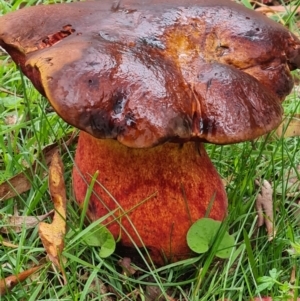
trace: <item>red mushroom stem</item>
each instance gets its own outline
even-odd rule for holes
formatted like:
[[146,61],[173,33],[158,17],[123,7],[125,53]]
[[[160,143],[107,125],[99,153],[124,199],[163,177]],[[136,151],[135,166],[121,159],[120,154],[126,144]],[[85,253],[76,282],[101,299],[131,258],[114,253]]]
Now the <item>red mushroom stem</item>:
[[[88,215],[91,220],[95,220],[109,212],[119,209],[109,218],[104,223],[117,239],[121,233],[121,243],[125,246],[132,246],[132,240],[136,243],[138,247],[146,246],[154,262],[162,264],[165,259],[174,261],[192,256],[186,242],[186,233],[193,222],[206,215],[217,220],[221,220],[226,216],[227,208],[227,200],[225,191],[220,178],[209,158],[202,143],[189,142],[181,145],[174,143],[167,143],[150,149],[135,149],[129,148],[114,140],[107,140],[98,139],[81,131],[75,159],[76,165],[73,171],[73,184],[77,201],[82,204],[85,198],[87,188],[95,171],[99,170],[98,182],[93,188],[94,193],[89,202]],[[126,233],[130,233],[130,238]]]

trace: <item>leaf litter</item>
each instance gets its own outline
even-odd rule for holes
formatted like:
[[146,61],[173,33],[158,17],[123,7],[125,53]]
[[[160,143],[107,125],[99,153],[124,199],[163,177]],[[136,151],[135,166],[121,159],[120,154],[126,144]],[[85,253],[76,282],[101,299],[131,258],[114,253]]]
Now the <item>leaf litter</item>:
[[43,267],[43,265],[39,265],[41,266],[36,266],[22,272],[16,275],[12,275],[0,280],[0,296],[4,296],[5,294],[9,292],[19,283],[24,281],[29,277],[35,273]]
[[[64,247],[64,239],[66,231],[66,192],[63,174],[63,164],[58,152],[56,151],[53,156],[49,169],[49,189],[55,210],[53,210],[46,214],[34,217],[35,216],[20,216],[16,213],[15,215],[5,216],[7,220],[7,227],[1,228],[1,232],[8,233],[10,229],[19,232],[25,227],[31,228],[39,224],[39,236],[50,260],[62,273],[65,284],[66,284],[66,277],[60,262],[62,258],[61,254]],[[19,283],[25,280],[40,269],[45,265],[40,265],[26,270],[16,275],[11,275],[3,279],[0,279],[0,296],[2,296],[9,292]],[[14,248],[18,246],[9,243],[1,239],[0,243],[4,246]],[[41,221],[53,214],[53,220],[51,225]],[[4,214],[1,214],[0,218],[3,218]]]
[[[33,179],[32,171],[35,171],[37,167],[37,159],[33,164],[31,168],[27,168],[22,172],[12,177],[6,181],[0,184],[0,201],[4,201],[21,194],[31,189],[32,185],[32,177]],[[63,138],[59,141],[44,147],[41,154],[41,158],[44,158],[46,166],[49,166],[54,153],[58,151],[58,150],[64,143],[65,139]],[[71,135],[67,137],[69,139],[65,143],[66,147],[77,141],[77,137],[75,137],[75,131]],[[45,172],[44,177],[48,176]],[[64,150],[64,146],[62,149]]]
[[57,151],[53,156],[50,166],[49,171],[49,189],[55,210],[52,223],[48,224],[44,222],[39,222],[39,236],[47,253],[47,255],[50,260],[61,272],[63,276],[65,284],[67,282],[64,270],[61,265],[62,257],[62,253],[64,246],[64,239],[66,231],[66,191],[64,179],[63,174],[63,164],[60,156]]
[[286,116],[282,122],[276,130],[276,134],[280,137],[288,138],[291,137],[299,137],[300,135],[300,114],[296,114],[292,116]]
[[18,233],[22,232],[23,227],[24,228],[28,229],[33,228],[36,226],[42,221],[53,214],[55,210],[51,210],[51,211],[43,215],[35,216],[20,216],[16,214],[14,215],[0,214],[0,220],[1,218],[3,224],[0,228],[0,232],[5,234],[9,234],[12,231],[16,233]]
[[268,240],[270,241],[274,238],[276,233],[274,228],[273,219],[273,190],[271,185],[267,180],[263,180],[261,184],[258,180],[255,180],[255,184],[259,187],[260,187],[260,191],[257,196],[256,201],[256,208],[258,217],[258,221],[257,223],[258,227],[265,225],[267,232],[268,236]]

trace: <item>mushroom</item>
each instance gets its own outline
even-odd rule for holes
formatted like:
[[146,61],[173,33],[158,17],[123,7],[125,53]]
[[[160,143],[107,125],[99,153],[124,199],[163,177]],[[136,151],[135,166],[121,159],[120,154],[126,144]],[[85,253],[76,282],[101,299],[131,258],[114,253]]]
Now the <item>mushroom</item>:
[[282,102],[292,89],[293,83],[290,71],[300,66],[300,41],[284,27],[259,14],[231,1],[219,0],[187,0],[182,5],[181,0],[125,0],[115,4],[108,0],[96,2],[79,2],[27,8],[0,17],[0,45],[4,48],[41,93],[46,96],[56,111],[65,121],[81,130],[76,153],[73,180],[75,195],[79,204],[83,203],[90,182],[95,172],[100,171],[88,206],[87,216],[94,221],[110,212],[104,223],[123,246],[146,247],[155,263],[161,264],[165,260],[174,261],[192,256],[186,242],[186,233],[193,222],[202,217],[207,216],[217,220],[223,220],[227,213],[227,197],[219,176],[204,148],[203,143],[229,144],[254,139],[276,128],[282,120]]

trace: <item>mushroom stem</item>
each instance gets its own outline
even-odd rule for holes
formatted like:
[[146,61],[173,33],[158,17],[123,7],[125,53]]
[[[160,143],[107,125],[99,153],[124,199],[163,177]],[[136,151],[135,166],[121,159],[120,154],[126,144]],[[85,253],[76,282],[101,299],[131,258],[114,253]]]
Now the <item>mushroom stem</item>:
[[112,139],[101,140],[81,131],[75,160],[76,164],[73,171],[73,181],[76,199],[81,205],[84,201],[88,186],[94,173],[99,170],[99,175],[88,205],[88,216],[91,220],[95,220],[110,212],[114,212],[104,223],[117,239],[121,233],[121,239],[120,243],[124,246],[132,246],[132,240],[140,247],[146,246],[154,263],[162,264],[164,260],[171,261],[187,258],[192,255],[186,243],[186,233],[193,222],[202,217],[207,216],[220,221],[227,215],[227,197],[219,175],[214,167],[207,154],[202,143],[190,142],[180,145],[176,143],[166,143],[153,148],[145,149],[135,149],[129,148]]

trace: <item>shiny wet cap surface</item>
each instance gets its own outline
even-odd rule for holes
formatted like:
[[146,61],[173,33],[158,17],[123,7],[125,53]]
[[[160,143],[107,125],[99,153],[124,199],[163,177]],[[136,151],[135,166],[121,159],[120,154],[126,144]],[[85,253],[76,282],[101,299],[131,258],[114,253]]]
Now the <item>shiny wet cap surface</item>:
[[290,70],[298,67],[300,41],[285,28],[262,16],[230,1],[191,1],[181,4],[177,1],[149,2],[122,1],[117,5],[112,5],[110,1],[82,2],[34,7],[20,10],[0,18],[0,44],[12,57],[41,93],[47,97],[56,111],[65,121],[99,138],[113,138],[127,146],[141,148],[154,146],[167,141],[182,142],[193,140],[222,144],[232,143],[253,139],[273,129],[280,123],[282,116],[281,102],[292,89],[293,83]]

